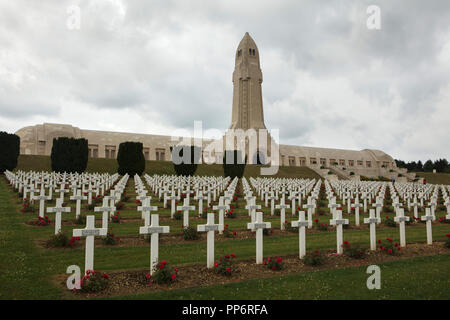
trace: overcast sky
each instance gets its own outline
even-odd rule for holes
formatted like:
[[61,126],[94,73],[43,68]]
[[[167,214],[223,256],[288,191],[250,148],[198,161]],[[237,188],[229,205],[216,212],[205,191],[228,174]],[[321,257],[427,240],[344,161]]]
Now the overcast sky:
[[[262,87],[266,127],[280,129],[280,142],[284,144],[351,149],[381,149],[395,158],[407,160],[450,158],[450,0],[364,1],[298,1],[171,0],[131,1],[108,0],[88,1],[38,1],[0,0],[0,130],[14,132],[22,127],[46,122],[70,124],[85,129],[131,132],[169,135],[177,128],[193,129],[194,120],[203,120],[204,128],[226,129],[231,123],[232,93],[232,78],[235,50],[247,30],[258,45],[264,81]],[[369,30],[366,25],[367,7],[373,3],[381,8],[381,30]],[[67,22],[73,15],[66,10],[72,5],[80,6],[80,30],[67,28]]]

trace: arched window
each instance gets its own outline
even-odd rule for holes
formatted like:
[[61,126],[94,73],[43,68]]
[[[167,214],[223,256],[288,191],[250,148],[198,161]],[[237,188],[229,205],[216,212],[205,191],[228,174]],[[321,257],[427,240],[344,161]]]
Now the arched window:
[[242,49],[238,50],[238,57],[241,56],[241,50]]
[[255,55],[255,49],[252,49],[252,53],[254,57]]
[[249,48],[249,55],[252,55],[252,49]]

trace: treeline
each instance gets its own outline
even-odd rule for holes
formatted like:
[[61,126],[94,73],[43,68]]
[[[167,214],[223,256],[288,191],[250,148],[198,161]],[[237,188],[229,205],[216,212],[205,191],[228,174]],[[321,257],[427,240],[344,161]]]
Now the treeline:
[[444,158],[445,159],[439,159],[434,161],[430,160],[428,160],[424,163],[423,163],[419,160],[418,162],[412,161],[411,162],[407,162],[400,160],[395,160],[396,162],[397,167],[401,168],[405,168],[409,171],[418,172],[432,172],[435,168],[436,172],[443,172],[450,173],[450,165],[448,161]]

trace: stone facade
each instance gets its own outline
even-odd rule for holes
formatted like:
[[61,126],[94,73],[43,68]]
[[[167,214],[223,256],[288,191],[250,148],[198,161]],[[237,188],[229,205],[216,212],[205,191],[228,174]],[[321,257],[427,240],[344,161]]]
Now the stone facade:
[[[21,137],[20,153],[34,155],[50,155],[52,146],[53,138],[62,137],[87,138],[89,145],[89,157],[116,158],[119,144],[126,141],[133,141],[142,142],[144,147],[144,155],[147,160],[161,160],[170,161],[170,147],[178,143],[172,140],[170,136],[85,130],[69,125],[44,123],[44,124],[22,128],[15,133]],[[393,158],[382,151],[365,149],[360,151],[283,145],[279,145],[279,159],[281,165],[288,166],[308,166],[323,176],[329,175],[351,178],[360,175],[371,177],[383,176],[388,177],[394,177],[407,175],[407,173],[399,170],[396,166]],[[246,130],[250,129],[265,130],[262,100],[262,74],[259,58],[259,51],[253,39],[246,32],[236,51],[235,62],[235,69],[233,73],[233,95],[232,118],[231,124],[227,133],[236,129]],[[204,150],[204,158],[220,163],[222,159],[222,153],[208,151],[205,147],[213,142],[215,144],[219,141],[205,140],[201,143]],[[275,143],[268,134],[267,150],[261,150],[270,158],[271,143]],[[254,155],[250,155],[248,163],[253,163]],[[246,146],[246,154],[248,154],[248,146]]]

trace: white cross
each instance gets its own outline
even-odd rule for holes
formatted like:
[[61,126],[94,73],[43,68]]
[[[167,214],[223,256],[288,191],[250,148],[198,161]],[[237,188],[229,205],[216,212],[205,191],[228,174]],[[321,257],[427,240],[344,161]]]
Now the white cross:
[[305,227],[310,227],[308,226],[312,225],[312,221],[308,220],[305,220],[305,212],[303,211],[299,211],[299,220],[297,221],[293,221],[292,224],[293,227],[298,227],[299,229],[299,258],[302,260],[306,253]]
[[75,196],[71,196],[70,199],[71,200],[76,200],[76,217],[77,219],[80,215],[81,204],[81,200],[86,200],[87,198],[87,197],[81,194],[81,190],[78,190]]
[[[307,211],[308,215],[308,221],[312,221],[312,209],[316,207],[315,206],[312,202],[312,198],[310,197],[308,197],[307,204],[303,205],[303,208],[309,210]],[[308,226],[308,228],[312,228],[312,224],[311,226]]]
[[[260,210],[261,209],[261,205],[256,205],[256,197],[252,197],[254,198],[250,201],[250,204],[246,206],[246,210],[247,209],[250,211],[251,221],[253,223],[255,222],[256,216],[255,218],[256,212],[256,210]],[[256,230],[251,230],[254,231]]]
[[426,221],[427,241],[427,244],[430,245],[432,244],[432,221],[436,220],[435,219],[435,216],[432,215],[430,208],[426,208],[426,215],[421,217],[422,222],[423,221]]
[[94,270],[94,236],[106,236],[107,232],[107,228],[95,228],[95,216],[91,215],[86,217],[86,228],[82,229],[73,229],[73,237],[86,237],[85,252],[85,275],[87,270]]
[[102,228],[106,229],[107,230],[108,229],[109,213],[110,212],[114,212],[116,208],[113,206],[108,206],[108,204],[109,202],[107,197],[104,197],[103,200],[102,206],[100,207],[96,207],[94,208],[94,212],[103,212],[102,217]]
[[431,213],[434,217],[435,215],[436,202],[432,201],[430,201],[429,205],[431,209]]
[[61,188],[54,191],[60,193],[60,198],[62,201],[63,203],[64,201],[64,193],[66,193],[70,191],[66,189],[64,189],[65,185],[64,184],[60,185],[60,187]]
[[221,197],[219,197],[219,205],[217,206],[213,206],[213,210],[219,210],[219,226],[220,226],[219,230],[219,234],[222,234],[224,229],[224,210],[229,210],[230,208],[230,206],[224,204],[224,199],[221,195]]
[[203,207],[203,200],[205,200],[209,197],[205,196],[203,196],[203,193],[200,191],[197,196],[194,197],[195,200],[198,200],[198,215],[200,216],[202,215]]
[[[150,273],[152,276],[159,257],[159,233],[169,233],[171,227],[167,226],[159,226],[159,214],[151,214],[151,225],[145,225],[144,227],[140,227],[139,232],[141,234],[151,234],[150,259]],[[149,216],[150,214],[147,210],[145,215]]]
[[190,206],[189,203],[189,199],[187,196],[184,200],[184,202],[183,206],[177,206],[177,210],[182,210],[183,212],[183,227],[186,228],[189,226],[189,211],[194,210],[195,210],[195,206]]
[[330,208],[330,213],[331,213],[333,218],[335,217],[335,213],[336,209],[341,207],[341,205],[340,204],[336,204],[335,201],[336,201],[334,197],[330,199],[331,203],[327,206]]
[[394,203],[393,204],[393,205],[395,209],[395,213],[397,214],[397,212],[402,205],[403,204],[399,202],[397,198]]
[[342,211],[337,209],[336,214],[336,218],[331,220],[330,221],[330,225],[334,225],[336,226],[337,236],[337,252],[338,254],[342,254],[343,236],[343,225],[349,223],[349,219],[342,219]]
[[372,251],[376,250],[376,224],[381,222],[381,219],[376,217],[375,210],[376,209],[370,209],[369,214],[369,218],[364,218],[364,223],[366,223],[370,225],[370,247]]
[[175,200],[179,200],[180,198],[180,197],[176,195],[173,192],[172,195],[167,197],[167,199],[171,201],[171,216],[172,220],[175,213]]
[[55,213],[55,234],[58,234],[61,230],[61,213],[64,212],[70,212],[70,208],[68,207],[62,207],[62,200],[60,199],[56,199],[56,206],[51,208],[47,208],[47,212],[50,213]]
[[277,198],[273,193],[273,191],[270,196],[266,198],[271,200],[271,213],[272,217],[274,215],[274,211],[275,201]]
[[295,204],[296,198],[297,196],[295,192],[291,192],[290,197],[289,195],[289,200],[291,200],[291,205],[292,215],[294,216],[296,211],[295,208]]
[[251,230],[256,230],[256,263],[258,264],[262,264],[263,262],[263,229],[270,228],[271,228],[271,223],[269,222],[263,222],[263,213],[261,212],[257,212],[256,215],[256,221],[252,223],[247,223],[247,228]]
[[281,200],[279,205],[276,205],[276,208],[279,209],[280,209],[281,229],[281,230],[285,230],[285,209],[290,208],[290,206],[285,204],[285,200],[284,195]]
[[215,224],[214,221],[214,213],[208,213],[207,216],[207,224],[201,225],[197,225],[197,231],[200,232],[207,232],[207,268],[213,268],[214,266],[214,232],[224,227],[219,224]]
[[92,186],[90,182],[89,184],[88,187],[89,188],[84,191],[88,193],[88,205],[91,205],[92,203],[92,193],[95,191]]
[[419,202],[418,204],[417,199],[418,198],[414,197],[414,202],[411,203],[412,207],[413,205],[414,211],[414,217],[417,218],[418,218],[418,208]]
[[145,220],[144,225],[147,226],[150,224],[150,215],[151,211],[158,211],[158,207],[156,206],[151,206],[150,204],[150,200],[149,198],[145,198],[143,203],[142,206],[138,206],[137,209],[137,210],[142,212],[141,217]]
[[359,215],[359,211],[362,206],[363,208],[363,205],[359,203],[359,199],[356,196],[355,203],[351,205],[354,209],[355,207],[355,222],[356,226],[358,226],[360,225],[359,220],[360,222]]
[[381,222],[381,209],[383,205],[383,203],[382,203],[380,198],[377,198],[376,204],[375,202],[372,206],[375,208],[376,212],[376,217],[380,219],[380,224]]
[[405,221],[409,221],[411,219],[407,216],[404,216],[404,209],[399,207],[396,218],[395,216],[393,220],[399,223],[400,239],[400,243],[401,247],[405,247],[406,245],[405,226]]
[[48,196],[45,196],[45,191],[43,187],[41,187],[40,195],[38,196],[34,196],[32,200],[38,200],[40,201],[39,210],[39,215],[42,219],[44,216],[44,208],[45,202],[46,200],[50,200],[52,199]]
[[450,216],[450,197],[448,197],[444,203],[444,207],[445,205],[447,210],[447,215]]

